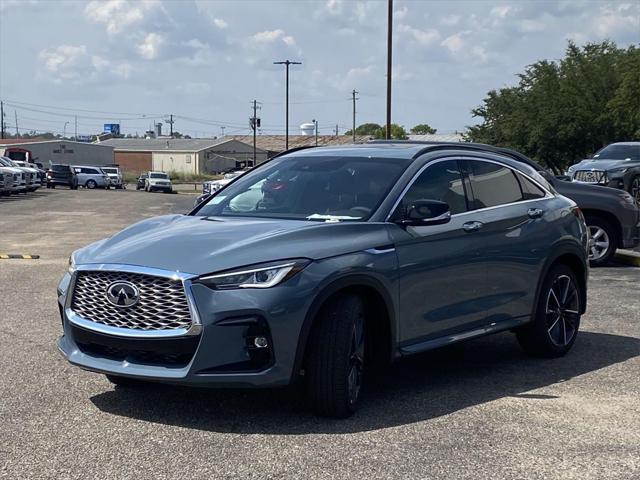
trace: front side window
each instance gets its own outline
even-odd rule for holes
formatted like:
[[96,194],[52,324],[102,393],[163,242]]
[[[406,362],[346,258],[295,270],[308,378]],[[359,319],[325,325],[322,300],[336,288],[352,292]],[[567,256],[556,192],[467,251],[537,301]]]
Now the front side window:
[[447,160],[428,166],[418,177],[406,193],[398,206],[395,215],[401,215],[410,205],[419,200],[436,200],[444,202],[449,205],[451,214],[455,214],[462,213],[468,210],[462,174],[460,170],[458,162],[454,160]]
[[481,161],[469,161],[470,170],[469,173],[469,178],[474,198],[473,203],[473,209],[479,209],[502,205],[517,202],[523,200],[522,190],[514,172],[509,168],[493,163]]
[[411,161],[407,159],[329,156],[299,156],[295,155],[275,159],[236,180],[209,200],[196,214],[200,216],[235,216],[266,217],[323,221],[360,221],[368,219],[386,196]]

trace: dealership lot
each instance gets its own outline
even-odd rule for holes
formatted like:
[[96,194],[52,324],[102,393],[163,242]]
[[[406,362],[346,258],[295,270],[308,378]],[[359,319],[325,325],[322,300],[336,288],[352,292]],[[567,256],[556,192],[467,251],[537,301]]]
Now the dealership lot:
[[582,331],[571,354],[560,360],[536,360],[524,356],[511,333],[488,337],[406,360],[370,386],[359,413],[347,420],[325,420],[309,414],[297,389],[262,391],[214,391],[161,387],[138,390],[115,389],[104,377],[72,367],[58,354],[54,343],[61,330],[54,289],[72,250],[109,235],[136,220],[155,215],[188,211],[195,197],[126,191],[38,191],[23,199],[0,198],[0,253],[38,255],[40,260],[0,260],[0,475],[9,478],[217,478],[224,476],[243,478],[417,478],[630,478],[640,476],[640,268],[614,266],[591,271],[588,312],[583,318]]

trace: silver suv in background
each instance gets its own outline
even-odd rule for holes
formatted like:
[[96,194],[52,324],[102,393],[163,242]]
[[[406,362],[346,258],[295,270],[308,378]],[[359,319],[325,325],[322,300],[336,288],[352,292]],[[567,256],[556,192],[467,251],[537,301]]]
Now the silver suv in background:
[[111,182],[108,175],[99,167],[91,166],[81,166],[75,165],[73,166],[78,178],[78,185],[83,186],[89,189],[102,188],[109,189]]
[[116,189],[123,189],[124,187],[123,176],[121,170],[117,167],[108,166],[110,167],[101,167],[102,171],[109,177],[110,181],[110,185]]
[[166,193],[172,193],[172,183],[169,177],[165,172],[155,171],[149,171],[146,178],[144,187],[145,191],[150,192],[160,190]]

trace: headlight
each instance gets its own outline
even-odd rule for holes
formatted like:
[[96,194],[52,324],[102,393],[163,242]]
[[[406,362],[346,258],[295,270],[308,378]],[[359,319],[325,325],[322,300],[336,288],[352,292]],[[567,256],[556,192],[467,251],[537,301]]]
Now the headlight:
[[628,167],[618,167],[620,168],[615,168],[608,170],[607,174],[624,174],[628,169]]
[[219,289],[254,288],[269,288],[279,284],[287,280],[295,275],[311,262],[305,259],[294,260],[277,262],[239,269],[218,274],[206,275],[196,281],[212,288]]

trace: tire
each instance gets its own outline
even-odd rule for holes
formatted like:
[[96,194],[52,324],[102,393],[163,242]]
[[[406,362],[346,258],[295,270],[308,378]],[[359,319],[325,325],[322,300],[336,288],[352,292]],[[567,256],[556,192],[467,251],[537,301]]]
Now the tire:
[[584,218],[589,231],[590,237],[590,246],[589,255],[590,265],[594,267],[601,266],[607,263],[615,253],[618,244],[617,233],[613,225],[601,217],[588,215]]
[[106,374],[106,378],[113,384],[117,386],[124,387],[143,387],[148,385],[148,382],[132,378],[114,375]]
[[631,181],[629,185],[629,193],[635,198],[636,202],[640,205],[640,175],[636,175]]
[[76,190],[78,189],[78,185],[76,184],[71,186],[70,187],[71,190]]
[[356,411],[364,376],[365,328],[364,304],[359,296],[346,294],[334,298],[322,308],[317,318],[309,340],[306,368],[306,392],[308,401],[316,414],[329,417],[346,418]]
[[[518,341],[525,352],[533,357],[552,358],[564,356],[571,348],[575,341],[579,330],[581,305],[582,300],[576,276],[568,266],[559,264],[552,267],[545,278],[536,303],[535,315],[531,323],[521,328],[516,331]],[[570,283],[567,288],[567,279]]]
[[97,187],[97,183],[93,180],[89,180],[85,183],[85,187],[88,189],[94,189]]

